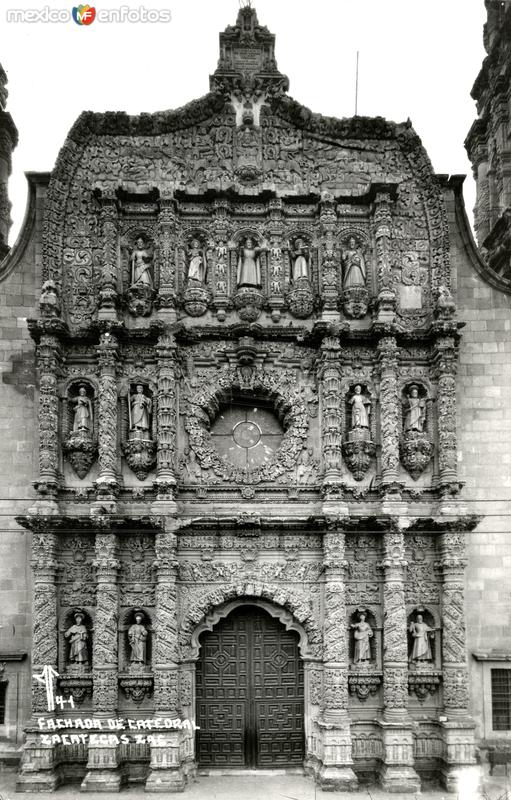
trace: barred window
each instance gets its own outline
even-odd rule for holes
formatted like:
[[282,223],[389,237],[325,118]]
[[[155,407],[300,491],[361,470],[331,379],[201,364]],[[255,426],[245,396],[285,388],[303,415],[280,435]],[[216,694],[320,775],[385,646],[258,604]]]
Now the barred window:
[[511,670],[497,669],[491,669],[491,675],[492,697],[492,724],[493,730],[511,730]]

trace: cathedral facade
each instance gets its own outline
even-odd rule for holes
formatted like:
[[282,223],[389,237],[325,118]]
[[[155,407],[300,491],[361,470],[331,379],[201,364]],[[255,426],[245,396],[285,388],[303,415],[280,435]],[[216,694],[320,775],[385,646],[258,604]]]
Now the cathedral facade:
[[[73,126],[51,174],[29,174],[30,200],[22,235],[0,266],[10,330],[2,389],[12,419],[5,432],[2,479],[5,554],[0,571],[8,575],[7,555],[15,564],[6,619],[14,634],[2,644],[5,748],[20,752],[18,791],[48,790],[77,779],[84,790],[116,790],[133,781],[152,791],[182,791],[193,777],[220,768],[302,768],[325,789],[355,789],[360,780],[376,779],[389,791],[413,792],[433,777],[455,792],[461,775],[511,734],[510,693],[496,691],[511,675],[510,605],[489,594],[487,569],[502,568],[502,592],[510,571],[505,558],[507,461],[501,448],[511,430],[499,369],[489,354],[508,351],[484,347],[511,318],[509,292],[472,242],[457,177],[437,176],[413,127],[376,118],[331,119],[313,113],[293,100],[275,59],[275,39],[248,5],[220,36],[220,58],[207,95],[176,111],[140,115],[83,113]],[[482,470],[494,458],[495,511],[489,516]],[[3,110],[4,183],[16,131]],[[483,407],[489,438],[489,452],[480,444],[477,422]],[[499,607],[503,637],[484,624]],[[44,676],[52,675],[57,705],[45,689]]]

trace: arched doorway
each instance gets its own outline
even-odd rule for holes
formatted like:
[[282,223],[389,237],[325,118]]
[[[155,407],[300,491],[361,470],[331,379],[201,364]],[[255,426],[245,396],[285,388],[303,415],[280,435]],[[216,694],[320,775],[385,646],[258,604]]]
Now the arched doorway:
[[200,650],[196,668],[197,756],[199,767],[270,768],[302,765],[304,757],[304,672],[298,646],[298,633],[285,629],[281,622],[255,606],[245,605],[235,609],[212,630],[203,632],[199,637]]

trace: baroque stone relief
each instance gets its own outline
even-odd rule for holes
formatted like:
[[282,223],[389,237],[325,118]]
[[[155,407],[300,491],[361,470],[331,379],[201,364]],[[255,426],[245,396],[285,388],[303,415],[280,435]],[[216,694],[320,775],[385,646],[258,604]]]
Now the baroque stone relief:
[[[185,424],[189,447],[188,463],[192,452],[192,466],[187,469],[188,475],[193,474],[195,480],[213,485],[223,481],[234,481],[239,484],[256,484],[269,481],[293,482],[300,462],[309,476],[314,465],[310,463],[303,465],[303,451],[306,447],[309,427],[308,410],[301,392],[296,387],[294,370],[259,369],[255,367],[235,368],[225,365],[214,374],[208,371],[187,396]],[[209,431],[210,423],[215,419],[223,393],[230,398],[233,392],[259,393],[273,403],[283,423],[284,431],[280,446],[265,464],[252,469],[238,470],[223,459],[213,445]]]

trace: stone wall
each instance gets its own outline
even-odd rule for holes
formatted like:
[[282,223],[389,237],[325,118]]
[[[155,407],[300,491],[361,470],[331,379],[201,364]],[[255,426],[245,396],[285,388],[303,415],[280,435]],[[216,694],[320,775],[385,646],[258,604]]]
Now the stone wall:
[[[2,518],[0,544],[0,606],[2,610],[0,633],[0,661],[7,661],[4,676],[8,681],[7,694],[6,725],[0,727],[0,739],[20,740],[22,724],[30,712],[29,668],[31,633],[31,582],[29,533],[21,530],[15,520],[15,516],[26,512],[34,496],[32,484],[36,476],[37,453],[34,403],[36,388],[34,345],[29,336],[26,319],[35,315],[35,298],[39,292],[36,279],[40,257],[40,230],[47,179],[45,175],[29,175],[29,198],[25,223],[19,240],[0,266],[0,434],[1,448],[0,471],[0,511]],[[4,654],[27,654],[22,661],[5,659]]]
[[461,196],[461,181],[456,177],[450,181],[452,191],[447,194],[448,209],[452,233],[452,262],[459,316],[466,324],[462,331],[457,399],[458,405],[458,454],[460,480],[466,482],[461,497],[465,501],[468,511],[485,517],[475,531],[468,535],[466,599],[466,614],[472,706],[480,736],[483,732],[482,670],[471,654],[492,651],[511,652],[511,405],[511,297],[485,281],[481,273],[484,268],[474,248]]

